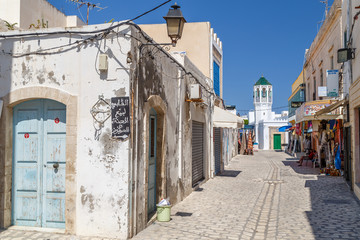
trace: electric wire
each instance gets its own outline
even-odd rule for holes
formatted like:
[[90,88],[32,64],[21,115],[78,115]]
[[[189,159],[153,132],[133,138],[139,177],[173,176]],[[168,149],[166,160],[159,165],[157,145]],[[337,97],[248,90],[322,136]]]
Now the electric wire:
[[167,0],[167,1],[144,13],[138,16],[131,19],[109,27],[108,28],[91,31],[66,31],[46,32],[39,32],[19,34],[0,35],[0,38],[13,38],[20,37],[48,35],[65,34],[94,34],[102,32],[107,32],[113,30],[113,29],[121,26],[126,24],[133,25],[131,22],[157,9],[173,0]]
[[173,0],[169,0],[165,2],[150,10],[128,21],[133,21],[138,19],[143,16],[153,11],[154,11],[159,8],[168,3],[172,1]]
[[257,112],[261,111],[274,110],[287,108],[290,106],[281,106],[279,107],[270,108],[259,110],[250,109],[244,110],[246,109],[241,110],[237,110],[237,111],[246,112]]
[[[124,25],[129,25],[135,27],[148,43],[153,43],[155,47],[159,49],[162,52],[184,71],[186,75],[188,75],[195,79],[200,86],[207,92],[212,95],[216,95],[212,89],[210,90],[199,80],[194,75],[192,72],[188,72],[182,64],[181,64],[161,47],[160,45],[155,42],[147,35],[145,33],[138,25],[131,21],[138,19],[143,16],[157,9],[171,1],[172,0],[168,0],[163,3],[152,9],[130,20],[125,21],[106,28],[92,31],[68,31],[45,32],[39,32],[18,34],[0,35],[0,38],[6,39],[7,38],[16,38],[31,37],[36,36],[38,37],[51,35],[68,34],[79,34],[77,35],[94,34],[103,33],[102,38],[104,38],[114,29]],[[93,39],[96,35],[87,39],[88,40]],[[31,55],[29,52],[28,54],[24,54],[24,56]],[[87,40],[83,40],[79,42],[84,42]],[[76,45],[77,42],[71,43]],[[55,46],[52,50],[57,48]],[[32,53],[35,54],[41,54],[39,53]],[[141,42],[138,38],[137,40]],[[60,46],[59,48],[64,47]],[[134,36],[129,35],[132,37]],[[47,53],[42,53],[45,54]]]

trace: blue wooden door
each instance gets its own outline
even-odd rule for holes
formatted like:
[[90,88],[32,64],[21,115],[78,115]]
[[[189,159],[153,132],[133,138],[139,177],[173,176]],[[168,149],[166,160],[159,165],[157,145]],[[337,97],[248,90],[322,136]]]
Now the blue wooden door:
[[150,113],[149,126],[149,156],[148,177],[148,216],[149,216],[155,212],[156,208],[156,155],[157,157],[156,150],[156,140],[157,132],[156,134],[157,122],[157,118],[156,113],[154,109],[152,109]]
[[14,225],[60,228],[65,228],[65,161],[66,113],[66,109],[65,105],[51,100],[40,99],[25,102],[18,105],[14,108],[14,129],[13,192],[13,215],[12,220]]

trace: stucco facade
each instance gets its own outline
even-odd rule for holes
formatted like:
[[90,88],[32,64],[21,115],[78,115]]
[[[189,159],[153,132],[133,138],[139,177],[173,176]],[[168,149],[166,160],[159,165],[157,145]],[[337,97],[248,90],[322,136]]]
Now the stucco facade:
[[[326,86],[327,83],[326,78],[326,70],[341,69],[341,64],[337,63],[337,50],[343,46],[342,19],[342,0],[335,0],[323,24],[311,45],[310,49],[306,53],[306,61],[304,65],[305,77],[306,101],[311,101],[320,100],[328,97],[318,97],[318,86]],[[340,89],[340,95],[342,95],[343,89]]]
[[[11,197],[13,150],[12,142],[13,130],[13,107],[20,103],[33,99],[50,99],[66,104],[66,191],[65,230],[69,233],[76,233],[82,235],[96,235],[100,234],[123,237],[127,235],[128,177],[129,141],[116,141],[111,138],[111,125],[109,121],[104,123],[99,139],[95,139],[94,121],[89,112],[102,94],[106,99],[117,96],[125,96],[130,94],[130,64],[125,64],[120,70],[118,62],[126,63],[126,55],[120,55],[109,59],[109,70],[107,76],[102,76],[98,70],[96,64],[100,50],[92,45],[85,43],[75,46],[68,46],[56,51],[47,50],[45,55],[32,54],[40,49],[46,49],[62,45],[62,41],[81,41],[84,37],[80,35],[72,35],[70,40],[69,36],[63,35],[54,39],[50,37],[27,37],[24,43],[19,38],[1,39],[0,44],[4,52],[1,58],[1,84],[0,95],[4,102],[3,116],[1,118],[1,140],[2,138],[0,161],[6,171],[1,174],[1,180],[7,184],[1,193],[1,198],[5,200],[5,204],[1,209],[1,226],[5,227],[12,224],[11,214],[12,210]],[[104,51],[118,52],[131,50],[131,42],[129,38],[117,37],[118,43],[110,43],[108,39],[95,40],[99,47]],[[109,25],[102,26],[89,26],[79,30],[83,31],[104,28]],[[130,27],[119,28],[119,32],[130,32]],[[54,30],[48,29],[49,33]],[[97,178],[93,177],[96,172]],[[12,34],[21,32],[10,32]],[[39,47],[39,38],[41,43]]]
[[[211,27],[210,22],[193,22],[191,23],[185,23],[182,38],[177,42],[176,47],[170,47],[170,51],[174,51],[185,52],[189,58],[199,69],[206,77],[214,81],[214,62],[220,67],[219,78],[219,97],[223,99],[223,56],[222,43],[217,35]],[[166,24],[146,24],[140,26],[144,31],[158,43],[168,43],[169,39],[167,33]]]

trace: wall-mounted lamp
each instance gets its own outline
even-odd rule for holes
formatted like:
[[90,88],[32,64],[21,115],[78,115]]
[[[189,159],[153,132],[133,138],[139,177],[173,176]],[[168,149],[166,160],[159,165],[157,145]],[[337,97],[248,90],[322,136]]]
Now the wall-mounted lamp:
[[175,5],[171,6],[173,8],[169,10],[167,15],[163,17],[166,20],[167,24],[167,29],[168,35],[171,39],[172,41],[172,45],[175,46],[177,42],[177,40],[181,38],[185,22],[186,22],[185,18],[184,18],[180,9],[180,6],[175,3]]
[[170,50],[170,45],[174,47],[176,46],[177,41],[181,38],[185,22],[186,22],[185,18],[184,18],[180,9],[180,6],[175,3],[175,5],[171,6],[173,8],[169,10],[167,15],[163,17],[166,21],[167,25],[168,36],[171,38],[172,42],[170,43],[144,43],[140,45],[140,55],[141,55],[143,47],[148,46],[167,46],[166,51]]
[[338,49],[337,54],[337,62],[339,63],[343,63],[347,61],[355,58],[355,49],[353,48],[340,48],[342,49]]

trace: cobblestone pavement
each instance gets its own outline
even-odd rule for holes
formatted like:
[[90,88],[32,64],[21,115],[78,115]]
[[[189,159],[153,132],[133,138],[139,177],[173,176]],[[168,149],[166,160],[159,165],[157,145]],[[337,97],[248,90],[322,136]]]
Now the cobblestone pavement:
[[[170,222],[162,223],[156,222],[133,238],[137,240],[187,239],[235,239],[282,239],[326,240],[337,239],[360,239],[360,206],[342,177],[319,176],[319,168],[311,168],[311,163],[305,163],[301,167],[296,163],[296,159],[282,152],[268,151],[261,151],[252,156],[239,156],[233,159],[223,175],[209,181],[201,186],[202,191],[195,192],[173,208]],[[189,217],[176,216],[180,213],[192,213]]]
[[[266,151],[261,151],[252,156],[238,156],[233,159],[222,175],[208,181],[200,186],[199,191],[195,191],[183,201],[172,208],[171,222],[155,222],[132,239],[141,240],[182,239],[186,240],[197,239],[219,240],[226,239],[290,239],[322,240],[341,239],[360,239],[360,206],[342,177],[334,177],[319,175],[319,169],[311,168],[309,161],[308,166],[297,166],[296,159],[282,152]],[[102,238],[91,238],[68,236],[59,234],[43,233],[15,230],[0,231],[0,240],[46,239],[83,240],[93,240]]]

